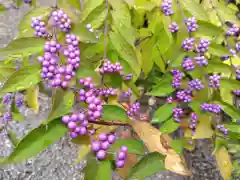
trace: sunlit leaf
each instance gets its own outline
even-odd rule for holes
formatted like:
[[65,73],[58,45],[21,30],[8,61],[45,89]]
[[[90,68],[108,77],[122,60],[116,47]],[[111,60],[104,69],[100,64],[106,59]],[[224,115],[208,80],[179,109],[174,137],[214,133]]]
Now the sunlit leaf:
[[78,0],[67,0],[68,5],[69,4],[74,8],[78,10],[80,10],[81,4],[80,6],[80,1]]
[[26,89],[31,86],[38,83],[41,80],[40,75],[41,69],[39,65],[28,65],[30,66],[26,66],[12,74],[8,79],[4,85],[2,89],[3,92],[15,92],[20,91]]
[[67,129],[63,124],[60,119],[55,119],[49,123],[47,129],[44,125],[40,125],[40,127],[36,128],[31,131],[19,142],[17,146],[7,159],[5,159],[3,163],[5,164],[12,163],[17,163],[22,161],[28,158],[32,157],[36,155],[48,147],[49,145],[54,143],[62,137],[67,131]]
[[224,33],[224,30],[222,28],[215,25],[207,21],[199,21],[197,22],[199,26],[199,27],[197,31],[196,32],[198,36],[199,34],[199,37],[204,36],[212,36],[217,37]]
[[176,103],[167,103],[157,109],[154,114],[154,115],[152,119],[152,123],[156,123],[163,122],[167,120],[171,117],[173,113],[172,109],[175,107],[176,107]]
[[56,90],[52,98],[52,109],[48,117],[48,120],[44,123],[47,123],[52,120],[59,117],[64,115],[70,112],[74,103],[74,93],[71,91],[65,91],[61,89],[56,89]]
[[94,9],[95,9],[99,6],[105,1],[103,0],[89,0],[84,4],[84,8],[83,11],[82,11],[80,16],[81,22],[85,20],[90,14],[90,13],[94,11]]
[[18,139],[16,134],[14,132],[7,130],[7,134],[9,138],[14,146],[18,146],[16,145],[18,144],[20,140]]
[[15,121],[23,121],[25,119],[23,115],[21,113],[17,112],[12,112],[12,119]]
[[106,121],[118,121],[125,122],[129,121],[129,119],[127,115],[126,116],[126,111],[120,107],[115,105],[103,105],[103,110],[102,119]]
[[184,144],[183,140],[177,139],[176,140],[172,140],[171,145],[171,146],[175,151],[176,152],[179,154],[182,154],[184,146]]
[[91,151],[91,144],[90,137],[88,136],[79,136],[76,138],[72,139],[72,142],[76,144],[80,145],[78,156],[76,162],[75,160],[75,164],[81,162]]
[[201,20],[209,20],[207,13],[200,4],[197,0],[180,0],[181,4],[185,7],[186,10],[198,19]]
[[222,176],[224,180],[230,180],[231,175],[232,171],[232,163],[230,155],[228,153],[227,149],[225,147],[221,147],[215,154],[216,159],[218,167]]
[[128,153],[133,154],[144,154],[145,150],[144,151],[144,146],[142,142],[138,140],[132,139],[119,139],[111,146],[110,151],[117,151],[119,150],[121,146],[127,146],[128,148]]
[[25,97],[27,105],[35,111],[35,113],[38,113],[39,109],[39,103],[38,99],[39,95],[39,86],[33,85],[35,86],[32,86],[27,89]]
[[0,54],[3,55],[19,54],[23,54],[25,55],[37,53],[42,51],[44,47],[44,39],[33,37],[29,37],[27,38],[21,38],[14,40],[6,47],[0,50]]
[[216,44],[212,42],[209,46],[209,48],[208,52],[213,55],[220,57],[227,55],[231,55],[230,54],[227,48],[219,44]]
[[129,175],[129,179],[137,179],[141,180],[145,178],[146,177],[150,176],[160,171],[166,170],[164,166],[164,156],[156,152],[155,152],[148,154],[143,157],[132,169]]
[[209,73],[222,73],[222,77],[230,77],[233,73],[234,75],[234,69],[230,66],[229,65],[218,62],[210,62],[206,68],[206,71]]
[[161,125],[160,130],[162,133],[171,133],[175,131],[179,128],[180,124],[175,121],[171,118],[172,119],[166,121],[166,123],[165,121],[163,125]]
[[205,115],[206,114],[202,114],[198,116],[199,123],[197,124],[196,131],[193,137],[194,139],[198,139],[211,138],[213,135],[213,131],[211,127],[211,116]]

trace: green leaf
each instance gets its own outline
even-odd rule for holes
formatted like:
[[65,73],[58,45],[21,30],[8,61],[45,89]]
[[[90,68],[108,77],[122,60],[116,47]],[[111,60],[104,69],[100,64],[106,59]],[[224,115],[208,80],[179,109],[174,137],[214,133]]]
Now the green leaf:
[[94,28],[95,29],[100,27],[103,23],[106,18],[107,12],[106,5],[107,4],[103,3],[102,4],[92,11],[88,16],[83,22],[83,24],[91,24],[92,28]]
[[111,147],[109,150],[109,151],[114,152],[118,151],[121,147],[122,146],[127,146],[128,148],[128,153],[133,154],[137,154],[141,155],[144,154],[145,150],[144,145],[141,141],[133,139],[118,139]]
[[21,0],[16,0],[16,6],[19,7],[23,4],[23,1]]
[[129,121],[129,119],[127,115],[126,116],[126,111],[120,107],[115,105],[103,105],[103,110],[102,119],[106,121],[118,121],[125,122]]
[[174,150],[176,152],[179,154],[182,154],[183,152],[184,144],[183,140],[177,139],[176,140],[172,140],[171,142],[171,146]]
[[2,4],[0,4],[0,12],[7,10],[6,9],[4,5]]
[[230,132],[239,133],[240,135],[240,131],[239,124],[224,124],[224,127],[230,131]]
[[153,87],[151,91],[147,93],[147,95],[158,96],[166,96],[170,94],[174,91],[174,88],[172,86],[172,76],[170,75],[166,76],[164,76],[162,77],[162,81],[158,83],[157,84],[157,85]]
[[29,107],[33,109],[35,113],[38,113],[39,109],[39,103],[38,99],[39,95],[39,86],[33,85],[35,86],[32,86],[27,89],[25,97],[26,101],[26,102],[28,106]]
[[6,65],[3,61],[1,62],[0,63],[0,75],[2,75],[2,76],[7,78],[13,74],[15,71],[16,73],[16,64],[15,66],[7,64]]
[[15,133],[8,130],[7,129],[7,134],[9,138],[14,146],[18,146],[16,145],[18,144],[20,140],[18,139],[16,134]]
[[45,41],[44,39],[33,37],[29,37],[27,38],[20,38],[12,41],[7,47],[0,50],[0,54],[3,55],[9,55],[18,54],[27,55],[41,52],[43,50]]
[[74,93],[71,91],[65,91],[61,89],[56,89],[56,90],[53,96],[52,101],[52,109],[48,117],[48,120],[44,123],[47,123],[54,119],[62,116],[70,112],[74,103]]
[[197,22],[199,26],[199,27],[196,32],[197,35],[200,35],[200,37],[203,36],[217,37],[223,34],[224,32],[224,30],[222,28],[215,25],[207,21],[199,21]]
[[94,34],[95,33],[90,32],[85,26],[84,24],[80,23],[76,24],[74,24],[71,32],[76,35],[79,36],[80,40],[80,42],[91,43],[95,43],[99,42],[99,41]]
[[206,68],[206,71],[209,73],[221,73],[222,75],[222,77],[229,77],[233,74],[235,73],[233,69],[234,68],[230,68],[232,67],[226,64],[224,64],[220,62],[210,62]]
[[13,120],[17,121],[21,121],[25,120],[24,116],[20,113],[18,112],[12,112],[12,116]]
[[80,2],[79,0],[66,0],[69,5],[70,5],[74,8],[78,10],[80,10],[81,7]]
[[171,118],[171,119],[167,121],[160,127],[160,131],[163,133],[171,133],[178,129],[180,125],[180,124],[175,121]]
[[194,16],[199,20],[204,20],[208,21],[209,19],[209,18],[206,11],[204,9],[201,5],[197,0],[180,0],[180,2],[190,14]]
[[222,108],[225,113],[226,113],[234,119],[239,120],[240,118],[240,113],[239,109],[238,109],[235,107],[231,105],[229,105],[229,104],[222,101],[216,101],[217,104],[221,105]]
[[164,165],[164,156],[156,152],[154,152],[146,155],[134,166],[130,172],[129,177],[129,179],[135,179],[142,180],[146,177],[150,176],[160,171],[161,171],[165,170]]
[[95,9],[99,6],[105,1],[103,0],[89,0],[84,4],[84,8],[82,12],[81,13],[80,18],[80,22],[83,22],[90,14],[90,13],[94,11],[94,9]]
[[224,78],[223,77],[220,81],[220,91],[221,97],[224,101],[225,102],[231,105],[233,105],[233,96],[232,91],[235,90],[240,89],[240,82],[236,80]]
[[119,54],[123,59],[129,63],[130,67],[134,70],[135,74],[139,74],[138,73],[140,69],[140,66],[136,52],[134,48],[123,38],[119,32],[115,30],[114,32],[110,32],[109,37],[110,35],[111,42],[114,47]]
[[105,83],[108,88],[109,86],[113,88],[121,88],[121,87],[123,80],[122,76],[118,73],[110,73],[112,74],[108,74],[104,75],[104,85]]
[[173,108],[175,108],[177,104],[175,103],[166,103],[155,111],[153,118],[151,122],[154,123],[158,123],[163,122],[167,120],[172,116],[173,112],[173,110],[172,112]]
[[222,46],[222,45],[211,42],[210,46],[209,44],[209,48],[208,52],[213,55],[220,57],[227,55],[231,55],[226,47]]
[[26,66],[12,74],[8,79],[4,85],[2,89],[2,92],[15,92],[20,91],[26,89],[31,86],[40,82],[41,80],[40,75],[41,69],[40,65],[28,65],[30,66]]
[[31,131],[19,142],[17,146],[7,159],[5,159],[3,163],[5,164],[14,163],[18,163],[28,158],[30,158],[36,155],[58,140],[63,136],[64,136],[67,131],[67,129],[62,123],[60,119],[55,119],[49,123],[47,127],[43,125],[40,125],[40,127],[36,128]]
[[50,7],[46,7],[40,6],[42,7],[38,7],[31,10],[26,14],[24,16],[21,20],[20,24],[19,25],[19,32],[18,36],[21,37],[33,37],[34,35],[35,30],[30,26],[31,22],[32,22],[32,18],[35,17],[41,16],[42,17],[44,22],[47,20],[48,16],[50,13],[52,9]]
[[112,173],[111,164],[109,160],[99,161],[97,161],[93,154],[92,156],[89,156],[88,161],[86,166],[83,170],[83,171],[85,174],[84,180],[111,180],[112,178]]

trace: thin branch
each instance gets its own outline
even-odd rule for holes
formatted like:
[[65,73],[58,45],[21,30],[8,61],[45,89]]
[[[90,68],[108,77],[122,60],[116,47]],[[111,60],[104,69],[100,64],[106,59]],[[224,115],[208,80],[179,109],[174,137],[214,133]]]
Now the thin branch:
[[80,0],[81,12],[84,8],[84,0]]
[[106,0],[106,11],[107,9],[106,16],[104,26],[104,53],[103,58],[104,60],[107,59],[107,47],[108,41],[107,43],[108,37],[107,38],[108,34],[108,10],[109,12],[108,8],[109,8],[108,0]]
[[102,125],[111,126],[131,126],[127,123],[116,123],[112,121],[113,122],[100,121],[96,121],[88,120],[89,123]]

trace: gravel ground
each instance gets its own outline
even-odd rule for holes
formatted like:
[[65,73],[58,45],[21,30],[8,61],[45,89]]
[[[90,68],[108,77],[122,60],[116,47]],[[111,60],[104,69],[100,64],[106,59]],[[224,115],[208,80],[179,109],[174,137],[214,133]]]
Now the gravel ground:
[[[76,158],[79,147],[76,147],[74,144],[70,143],[68,137],[63,137],[60,141],[55,144],[50,146],[48,149],[41,153],[35,158],[30,159],[23,163],[0,168],[0,180],[51,180],[49,179],[58,180],[80,180],[84,177],[81,170],[85,163],[84,161],[74,167],[73,163]],[[211,150],[212,148],[209,142],[205,141],[201,141],[199,148],[195,152],[187,154],[189,160],[191,158],[191,166],[193,170],[194,176],[189,179],[193,180],[220,180],[219,174],[216,170],[215,162],[211,155]],[[26,116],[26,120],[19,123],[13,122],[9,124],[10,129],[20,137],[22,137],[31,129],[38,126],[42,120],[46,119],[50,109],[50,99],[42,95],[39,98],[41,107],[39,114],[35,114],[30,110],[24,107],[20,110]],[[24,6],[19,10],[10,10],[0,15],[0,48],[6,46],[10,41],[16,37],[18,24],[22,16],[29,10],[28,6]],[[159,180],[181,180],[188,179],[181,176],[179,176],[170,172],[161,172],[146,179]],[[11,153],[13,146],[7,137],[0,136],[0,156],[5,156]],[[52,5],[54,1],[52,0],[38,0],[43,5]],[[0,3],[7,1],[5,0],[0,0]]]

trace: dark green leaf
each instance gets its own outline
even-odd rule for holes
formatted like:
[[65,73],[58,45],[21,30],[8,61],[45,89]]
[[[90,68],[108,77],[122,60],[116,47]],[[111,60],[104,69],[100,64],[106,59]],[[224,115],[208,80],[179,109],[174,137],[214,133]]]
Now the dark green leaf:
[[78,0],[67,0],[67,3],[73,7],[74,8],[78,10],[80,10],[81,4],[80,6],[80,1]]
[[171,119],[167,121],[160,127],[160,131],[163,133],[171,133],[178,129],[180,125],[180,124],[175,121],[171,118]]
[[152,123],[158,123],[163,122],[167,120],[171,117],[173,113],[172,109],[175,108],[177,104],[175,103],[170,103],[172,104],[166,103],[155,111],[152,121]]
[[80,40],[80,42],[91,43],[95,43],[99,42],[99,41],[94,34],[95,33],[90,32],[85,26],[84,24],[80,23],[73,25],[73,28],[71,32],[76,35],[79,36]]
[[192,13],[190,14],[194,16],[199,20],[204,20],[208,21],[209,19],[207,13],[201,5],[197,0],[180,0],[181,3],[189,13]]
[[176,140],[172,140],[171,142],[171,146],[175,151],[176,152],[179,154],[182,154],[184,146],[184,144],[183,140],[178,140],[180,139]]
[[10,76],[4,85],[2,89],[3,92],[15,92],[20,91],[26,89],[31,86],[40,82],[41,81],[40,74],[41,70],[40,65],[28,65],[30,66],[25,66],[25,67],[17,71]]
[[34,35],[34,31],[35,31],[30,25],[30,24],[32,21],[32,17],[36,17],[40,16],[42,17],[44,22],[47,20],[49,13],[50,15],[51,9],[52,8],[46,7],[40,6],[42,7],[38,7],[31,10],[25,15],[24,16],[21,20],[20,24],[19,25],[19,37],[33,37]]
[[229,52],[227,48],[219,44],[214,44],[216,43],[211,42],[211,44],[210,44],[208,52],[213,55],[220,57],[227,55],[231,55]]
[[44,39],[33,37],[29,37],[27,38],[20,38],[12,41],[7,47],[0,50],[0,54],[3,55],[24,54],[22,55],[25,55],[32,54],[41,52],[43,50],[45,41]]
[[102,119],[106,121],[118,121],[125,122],[129,121],[129,119],[127,115],[126,116],[126,111],[120,107],[115,105],[103,105],[103,110]]
[[17,163],[22,161],[28,158],[32,157],[36,155],[61,138],[67,132],[67,128],[63,125],[60,119],[55,119],[49,123],[47,127],[43,125],[39,125],[41,126],[31,131],[19,142],[17,146],[8,158],[3,162],[4,164],[13,163]]
[[83,171],[85,174],[84,180],[111,180],[112,176],[111,164],[110,161],[107,160],[103,161],[97,161],[93,154],[90,157],[89,155],[88,161],[86,166],[83,170]]
[[49,115],[48,120],[44,123],[47,123],[52,120],[56,118],[60,117],[70,112],[74,103],[74,93],[71,91],[65,91],[61,89],[56,89],[56,90],[53,97],[52,98],[52,109]]
[[111,146],[110,151],[113,152],[120,151],[118,150],[122,147],[120,146],[127,146],[128,148],[128,153],[133,154],[137,154],[141,155],[145,153],[144,145],[141,141],[133,139],[119,139]]
[[233,118],[237,120],[239,120],[240,118],[240,113],[239,109],[238,109],[235,107],[231,105],[229,105],[229,104],[222,101],[216,101],[217,104],[221,105],[222,108],[225,113],[226,113]]
[[137,164],[136,164],[130,172],[129,177],[129,179],[135,179],[142,180],[146,177],[150,176],[160,171],[161,171],[165,170],[164,165],[164,156],[156,152],[145,155]]
[[198,21],[199,28],[198,29],[196,32],[198,35],[203,36],[208,36],[213,37],[211,36],[217,37],[224,33],[224,30],[222,28],[215,25],[207,21]]
[[112,74],[108,74],[104,75],[104,84],[105,84],[109,87],[116,88],[120,88],[122,84],[123,80],[122,76],[118,73],[110,73]]
[[90,13],[94,11],[94,9],[95,9],[99,6],[105,1],[103,0],[89,0],[84,4],[84,8],[82,12],[81,13],[80,18],[80,22],[84,21],[90,14]]

